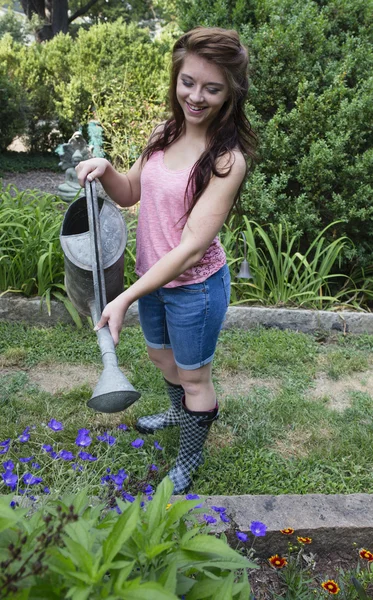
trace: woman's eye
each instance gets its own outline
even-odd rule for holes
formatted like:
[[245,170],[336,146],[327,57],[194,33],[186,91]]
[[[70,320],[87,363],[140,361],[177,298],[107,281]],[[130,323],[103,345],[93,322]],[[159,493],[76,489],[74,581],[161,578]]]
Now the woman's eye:
[[220,90],[216,88],[208,88],[208,92],[212,94],[217,94]]
[[193,85],[192,82],[184,80],[182,80],[182,83],[187,87],[191,87]]

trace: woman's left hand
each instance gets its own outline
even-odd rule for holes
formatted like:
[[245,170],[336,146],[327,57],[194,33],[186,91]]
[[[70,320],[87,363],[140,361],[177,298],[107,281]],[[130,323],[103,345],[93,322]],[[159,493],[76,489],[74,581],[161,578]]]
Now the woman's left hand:
[[122,329],[125,315],[130,305],[130,303],[126,301],[124,294],[123,293],[105,306],[100,319],[97,323],[94,329],[96,331],[108,324],[109,329],[115,345],[119,344],[119,335]]

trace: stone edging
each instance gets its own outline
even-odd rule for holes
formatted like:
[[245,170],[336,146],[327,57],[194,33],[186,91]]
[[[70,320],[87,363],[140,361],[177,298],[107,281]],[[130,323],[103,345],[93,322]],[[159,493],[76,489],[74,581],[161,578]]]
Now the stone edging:
[[[339,312],[296,309],[292,309],[230,306],[227,315],[224,325],[224,329],[235,328],[248,329],[261,325],[268,328],[272,327],[310,333],[317,331],[337,331],[345,333],[362,334],[373,334],[373,313],[354,312],[344,311]],[[27,299],[15,294],[8,294],[0,298],[0,320],[23,322],[34,325],[47,326],[53,326],[59,322],[66,323],[73,323],[72,319],[62,303],[55,301],[51,301],[51,315],[48,315],[45,303],[41,304],[40,298]],[[124,322],[125,326],[138,325],[138,314],[137,303],[134,303],[128,311]]]

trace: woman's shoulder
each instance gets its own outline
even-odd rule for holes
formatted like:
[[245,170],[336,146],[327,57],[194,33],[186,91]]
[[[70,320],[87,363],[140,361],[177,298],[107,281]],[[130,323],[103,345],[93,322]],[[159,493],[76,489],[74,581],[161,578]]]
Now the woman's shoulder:
[[232,174],[236,176],[245,175],[247,170],[247,164],[245,156],[239,148],[235,148],[226,152],[219,157],[216,162],[216,167],[219,172],[223,174]]

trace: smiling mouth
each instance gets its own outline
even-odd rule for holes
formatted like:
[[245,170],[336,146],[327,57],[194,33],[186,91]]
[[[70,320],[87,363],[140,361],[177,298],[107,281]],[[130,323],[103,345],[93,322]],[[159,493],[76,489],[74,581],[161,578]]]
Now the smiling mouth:
[[207,107],[197,107],[186,102],[187,105],[190,111],[197,114],[202,112]]

